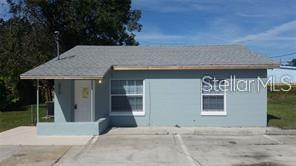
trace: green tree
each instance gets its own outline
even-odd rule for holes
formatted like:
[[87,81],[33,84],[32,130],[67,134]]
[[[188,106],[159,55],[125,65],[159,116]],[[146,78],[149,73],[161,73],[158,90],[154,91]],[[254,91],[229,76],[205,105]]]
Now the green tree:
[[[141,30],[142,26],[139,22],[141,15],[141,11],[131,9],[131,0],[49,0],[7,0],[10,7],[10,11],[12,15],[10,19],[5,21],[0,18],[0,80],[2,80],[5,91],[9,93],[12,97],[14,101],[20,101],[31,102],[24,100],[29,99],[34,100],[33,81],[23,81],[19,80],[19,75],[24,72],[41,64],[47,61],[55,56],[55,48],[53,34],[56,30],[60,31],[60,38],[61,50],[65,51],[77,45],[139,45],[135,38],[135,32]],[[43,80],[42,85],[50,94],[51,83]]]
[[9,93],[10,99],[12,99],[8,101],[12,102],[23,101],[27,103],[33,103],[34,97],[28,95],[33,88],[33,87],[30,81],[19,81],[19,75],[23,72],[43,63],[54,55],[48,51],[52,48],[46,39],[48,39],[47,34],[43,32],[44,28],[40,27],[37,25],[32,25],[27,19],[18,17],[14,17],[8,20],[0,22],[0,42],[2,43],[0,46],[0,79],[4,82],[5,88]]
[[136,41],[134,32],[141,30],[142,25],[138,23],[141,16],[141,11],[137,10],[131,10],[131,0],[125,0],[67,0],[63,1],[59,0],[42,1],[30,0],[25,0],[24,3],[9,2],[12,10],[17,15],[25,15],[28,20],[45,26],[52,35],[55,30],[60,31],[61,37],[60,36],[62,50],[67,50],[77,45],[139,45]]

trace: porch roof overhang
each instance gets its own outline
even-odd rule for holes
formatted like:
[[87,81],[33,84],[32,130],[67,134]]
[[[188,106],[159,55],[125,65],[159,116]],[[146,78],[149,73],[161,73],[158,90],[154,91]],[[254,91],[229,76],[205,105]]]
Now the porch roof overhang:
[[27,80],[33,79],[46,80],[62,79],[66,79],[83,80],[98,80],[103,79],[103,76],[95,76],[79,75],[74,75],[76,76],[72,75],[73,76],[69,75],[20,75],[20,79]]
[[[113,71],[114,70],[121,71],[133,71],[137,70],[141,71],[148,70],[223,70],[242,69],[270,69],[279,67],[279,65],[277,64],[269,64],[251,65],[253,64],[245,65],[246,64],[240,65],[234,64],[224,65],[220,65],[214,64],[216,65],[188,65],[184,66],[174,65],[152,66],[132,65],[116,65],[112,66]],[[20,79],[37,79],[41,80],[48,79],[46,80],[55,79],[64,79],[85,80],[99,80],[104,78],[104,76],[96,75],[20,75]]]

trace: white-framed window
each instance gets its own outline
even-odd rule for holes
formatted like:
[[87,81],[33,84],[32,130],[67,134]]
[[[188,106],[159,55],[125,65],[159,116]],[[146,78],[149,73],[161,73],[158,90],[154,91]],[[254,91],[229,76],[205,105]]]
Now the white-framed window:
[[226,108],[226,91],[224,88],[223,90],[224,80],[217,80],[215,81],[211,80],[207,80],[205,84],[205,82],[202,82],[201,99],[201,115],[227,115]]
[[110,98],[110,115],[145,115],[144,106],[144,80],[111,80],[110,87],[111,85]]

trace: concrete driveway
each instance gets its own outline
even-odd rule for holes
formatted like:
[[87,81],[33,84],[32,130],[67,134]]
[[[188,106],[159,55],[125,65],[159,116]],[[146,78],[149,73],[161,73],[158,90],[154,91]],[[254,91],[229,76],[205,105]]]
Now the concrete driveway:
[[104,135],[100,136],[94,141],[89,141],[88,145],[79,146],[75,145],[69,146],[0,146],[0,165],[94,165],[172,165],[187,165],[191,166],[196,165],[295,165],[296,161],[296,136],[287,136],[279,135],[275,136],[255,134],[253,135],[235,135],[231,136],[219,135],[199,135],[184,133],[176,133],[159,131],[147,132],[133,130],[127,129],[126,132],[119,130],[121,132],[114,132],[114,130]]

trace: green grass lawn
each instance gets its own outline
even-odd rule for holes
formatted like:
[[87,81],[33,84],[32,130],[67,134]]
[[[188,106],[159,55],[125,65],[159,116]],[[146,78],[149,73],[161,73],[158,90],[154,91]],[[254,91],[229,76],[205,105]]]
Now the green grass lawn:
[[293,92],[286,93],[288,92],[274,92],[268,93],[268,126],[281,127],[279,128],[288,129],[296,129],[296,90],[293,91]]
[[[14,108],[13,111],[1,112],[0,113],[0,132],[13,128],[20,126],[30,126],[35,125],[36,119],[36,107],[34,104],[33,109],[34,107],[33,114],[34,117],[33,117],[32,116],[31,106],[29,105],[30,106],[25,106]],[[44,119],[47,113],[47,109],[46,105],[41,105],[40,108],[40,114],[39,118],[41,122],[50,121],[52,121],[52,119]],[[34,118],[35,121],[33,123],[33,118]]]

